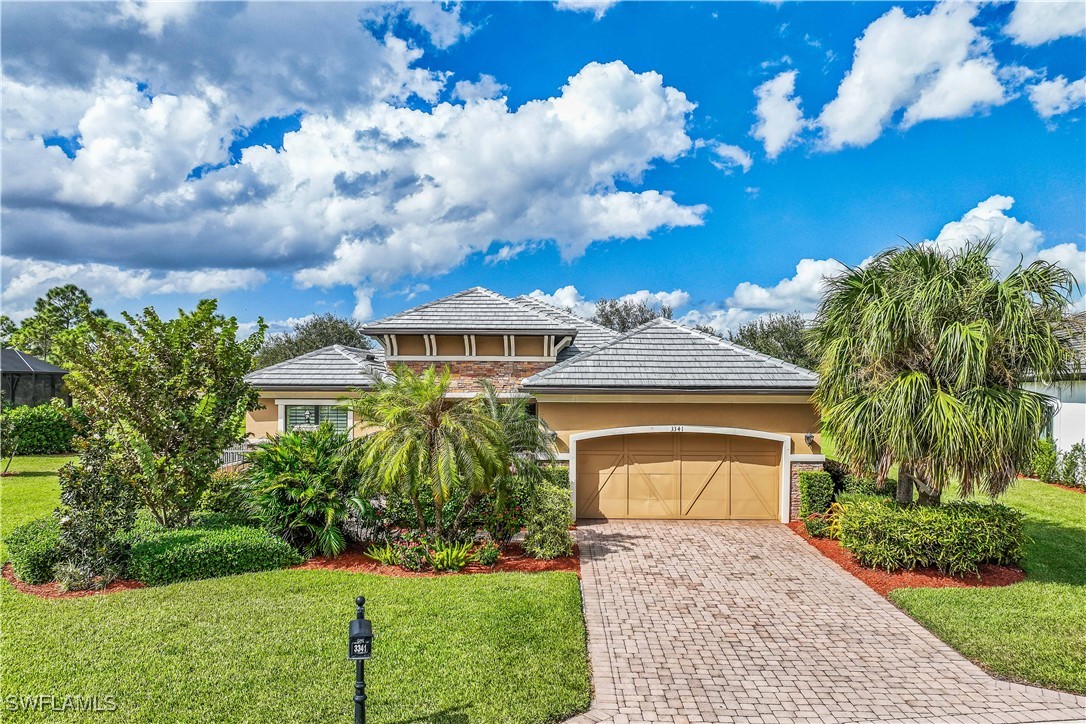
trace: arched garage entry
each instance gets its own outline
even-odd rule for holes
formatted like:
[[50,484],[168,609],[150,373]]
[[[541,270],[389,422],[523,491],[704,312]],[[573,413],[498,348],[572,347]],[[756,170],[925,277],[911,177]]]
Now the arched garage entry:
[[615,428],[573,434],[570,438],[570,475],[577,518],[600,518],[788,520],[790,438],[786,435],[736,428],[670,425]]

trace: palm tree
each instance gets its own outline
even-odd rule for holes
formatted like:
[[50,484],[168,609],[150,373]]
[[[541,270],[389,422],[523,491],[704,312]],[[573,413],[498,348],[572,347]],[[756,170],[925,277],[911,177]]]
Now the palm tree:
[[811,335],[821,374],[814,400],[822,415],[823,431],[834,437],[841,460],[857,471],[874,470],[881,485],[893,464],[900,464],[898,502],[912,502],[914,484],[922,503],[935,504],[949,481],[956,480],[963,497],[978,489],[994,496],[1004,492],[1033,450],[1056,403],[1049,397],[1021,388],[1027,377],[1046,384],[1075,366],[1075,356],[1065,340],[1068,324],[1064,314],[1077,281],[1066,269],[1040,260],[999,277],[989,262],[990,240],[951,253],[929,246],[910,246],[884,251],[863,268],[851,268],[830,280]]
[[[482,398],[449,399],[450,374],[447,369],[439,374],[431,367],[420,374],[400,365],[390,379],[377,380],[372,390],[362,392],[359,398],[343,403],[354,412],[354,421],[363,434],[347,445],[340,473],[356,470],[360,476],[363,494],[401,495],[410,500],[416,512],[420,530],[426,531],[435,539],[444,540],[448,532],[454,534],[467,509],[477,496],[489,490],[505,462],[501,426],[487,411]],[[455,492],[465,493],[465,503],[454,519],[452,529],[447,531],[442,509]],[[433,500],[435,519],[432,531],[427,525],[422,505],[422,499]]]

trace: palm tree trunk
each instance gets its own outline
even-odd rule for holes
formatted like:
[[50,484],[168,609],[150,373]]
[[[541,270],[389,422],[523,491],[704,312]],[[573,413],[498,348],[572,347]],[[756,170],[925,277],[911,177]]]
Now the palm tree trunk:
[[419,501],[417,493],[411,492],[410,499],[415,510],[420,531],[427,532],[428,529],[423,510]]
[[922,475],[915,477],[918,500],[918,504],[922,506],[937,506],[940,504],[941,492],[933,487],[927,479]]
[[897,502],[902,505],[910,505],[913,500],[915,478],[910,469],[902,466],[899,473],[896,497]]
[[435,526],[434,537],[438,540],[444,541],[443,528],[443,519],[442,510],[443,506],[440,501],[438,496],[435,495],[434,503],[435,515]]
[[476,494],[474,493],[468,495],[463,505],[457,514],[452,525],[451,533],[455,536],[459,534],[464,518],[469,509],[473,506],[477,498]]

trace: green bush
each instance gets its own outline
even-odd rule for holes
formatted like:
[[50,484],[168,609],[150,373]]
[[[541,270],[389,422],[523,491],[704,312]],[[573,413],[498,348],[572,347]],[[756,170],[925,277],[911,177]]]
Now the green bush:
[[1076,443],[1068,451],[1059,453],[1057,458],[1055,475],[1056,481],[1068,485],[1086,488],[1086,444]]
[[60,558],[60,526],[55,517],[49,516],[33,520],[14,529],[4,540],[12,565],[13,571],[19,580],[29,584],[42,584],[55,580],[55,570]]
[[800,497],[799,514],[802,519],[814,513],[823,513],[827,511],[833,501],[834,491],[833,479],[829,472],[822,471],[809,471],[799,473],[799,489]]
[[428,551],[427,560],[433,569],[439,571],[458,571],[467,565],[472,542],[468,541],[453,543],[448,543],[436,540]]
[[1046,438],[1038,439],[1027,470],[1023,471],[1027,474],[1046,482],[1052,482],[1056,474],[1058,454],[1053,441]]
[[538,485],[532,497],[526,519],[524,550],[529,556],[540,559],[551,559],[572,554],[573,540],[568,528],[573,522],[571,498],[567,472],[567,482],[565,486],[548,483]]
[[806,530],[811,537],[818,538],[823,538],[828,537],[830,524],[829,518],[824,514],[816,514],[810,515],[803,519]]
[[265,531],[245,526],[231,526],[219,528],[200,528],[144,530],[130,548],[128,563],[128,575],[146,584],[157,585],[257,571],[272,570],[299,563],[303,560],[289,544]]
[[882,488],[878,487],[874,476],[867,476],[859,477],[850,475],[845,478],[842,488],[837,497],[839,499],[841,495],[858,495],[884,497],[892,498],[896,496],[897,481],[888,477]]
[[73,448],[72,441],[76,432],[71,419],[82,419],[78,408],[64,409],[59,400],[57,405],[45,404],[34,406],[19,406],[5,409],[0,413],[10,425],[10,439],[3,442],[6,449],[13,441],[16,446],[16,454],[24,455],[41,454],[58,454],[72,452]]
[[888,500],[872,499],[855,499],[842,506],[837,514],[841,544],[854,555],[860,564],[889,571],[932,566],[947,574],[976,573],[981,563],[1014,564],[1021,558],[1024,539],[1021,514],[1008,506],[970,502],[957,502],[936,506],[900,506]]
[[211,476],[209,483],[202,496],[196,515],[216,514],[242,525],[251,519],[251,509],[249,505],[247,489],[247,481],[243,473],[236,468],[216,470]]
[[487,566],[492,566],[496,565],[500,558],[501,550],[499,546],[493,541],[485,541],[474,554],[474,558],[479,564]]

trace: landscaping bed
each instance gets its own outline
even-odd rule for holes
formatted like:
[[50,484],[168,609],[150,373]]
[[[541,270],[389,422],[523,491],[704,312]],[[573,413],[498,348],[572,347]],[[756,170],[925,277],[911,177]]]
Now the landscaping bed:
[[418,571],[408,570],[400,566],[382,564],[365,553],[367,546],[353,545],[337,557],[316,556],[293,568],[300,570],[326,570],[356,573],[371,573],[379,575],[397,577],[422,577],[445,576],[457,573],[475,574],[488,573],[533,573],[553,571],[565,571],[580,574],[579,552],[575,544],[573,555],[546,560],[526,556],[520,543],[510,543],[503,551],[497,564],[489,566],[473,561],[457,572],[428,570]]
[[146,585],[136,580],[116,579],[110,582],[105,588],[67,591],[62,590],[59,583],[53,582],[34,585],[18,580],[13,571],[11,563],[4,563],[2,570],[2,577],[18,591],[22,593],[48,599],[60,599],[75,598],[112,593],[122,591],[142,588]]
[[967,574],[962,576],[945,575],[934,568],[925,568],[888,572],[884,570],[865,567],[859,564],[851,553],[843,548],[839,541],[827,538],[814,538],[809,535],[803,521],[793,521],[787,525],[813,547],[884,597],[888,597],[891,591],[901,588],[935,588],[952,587],[956,588],[1005,586],[1020,582],[1026,578],[1025,572],[1015,567],[981,563],[978,575]]

